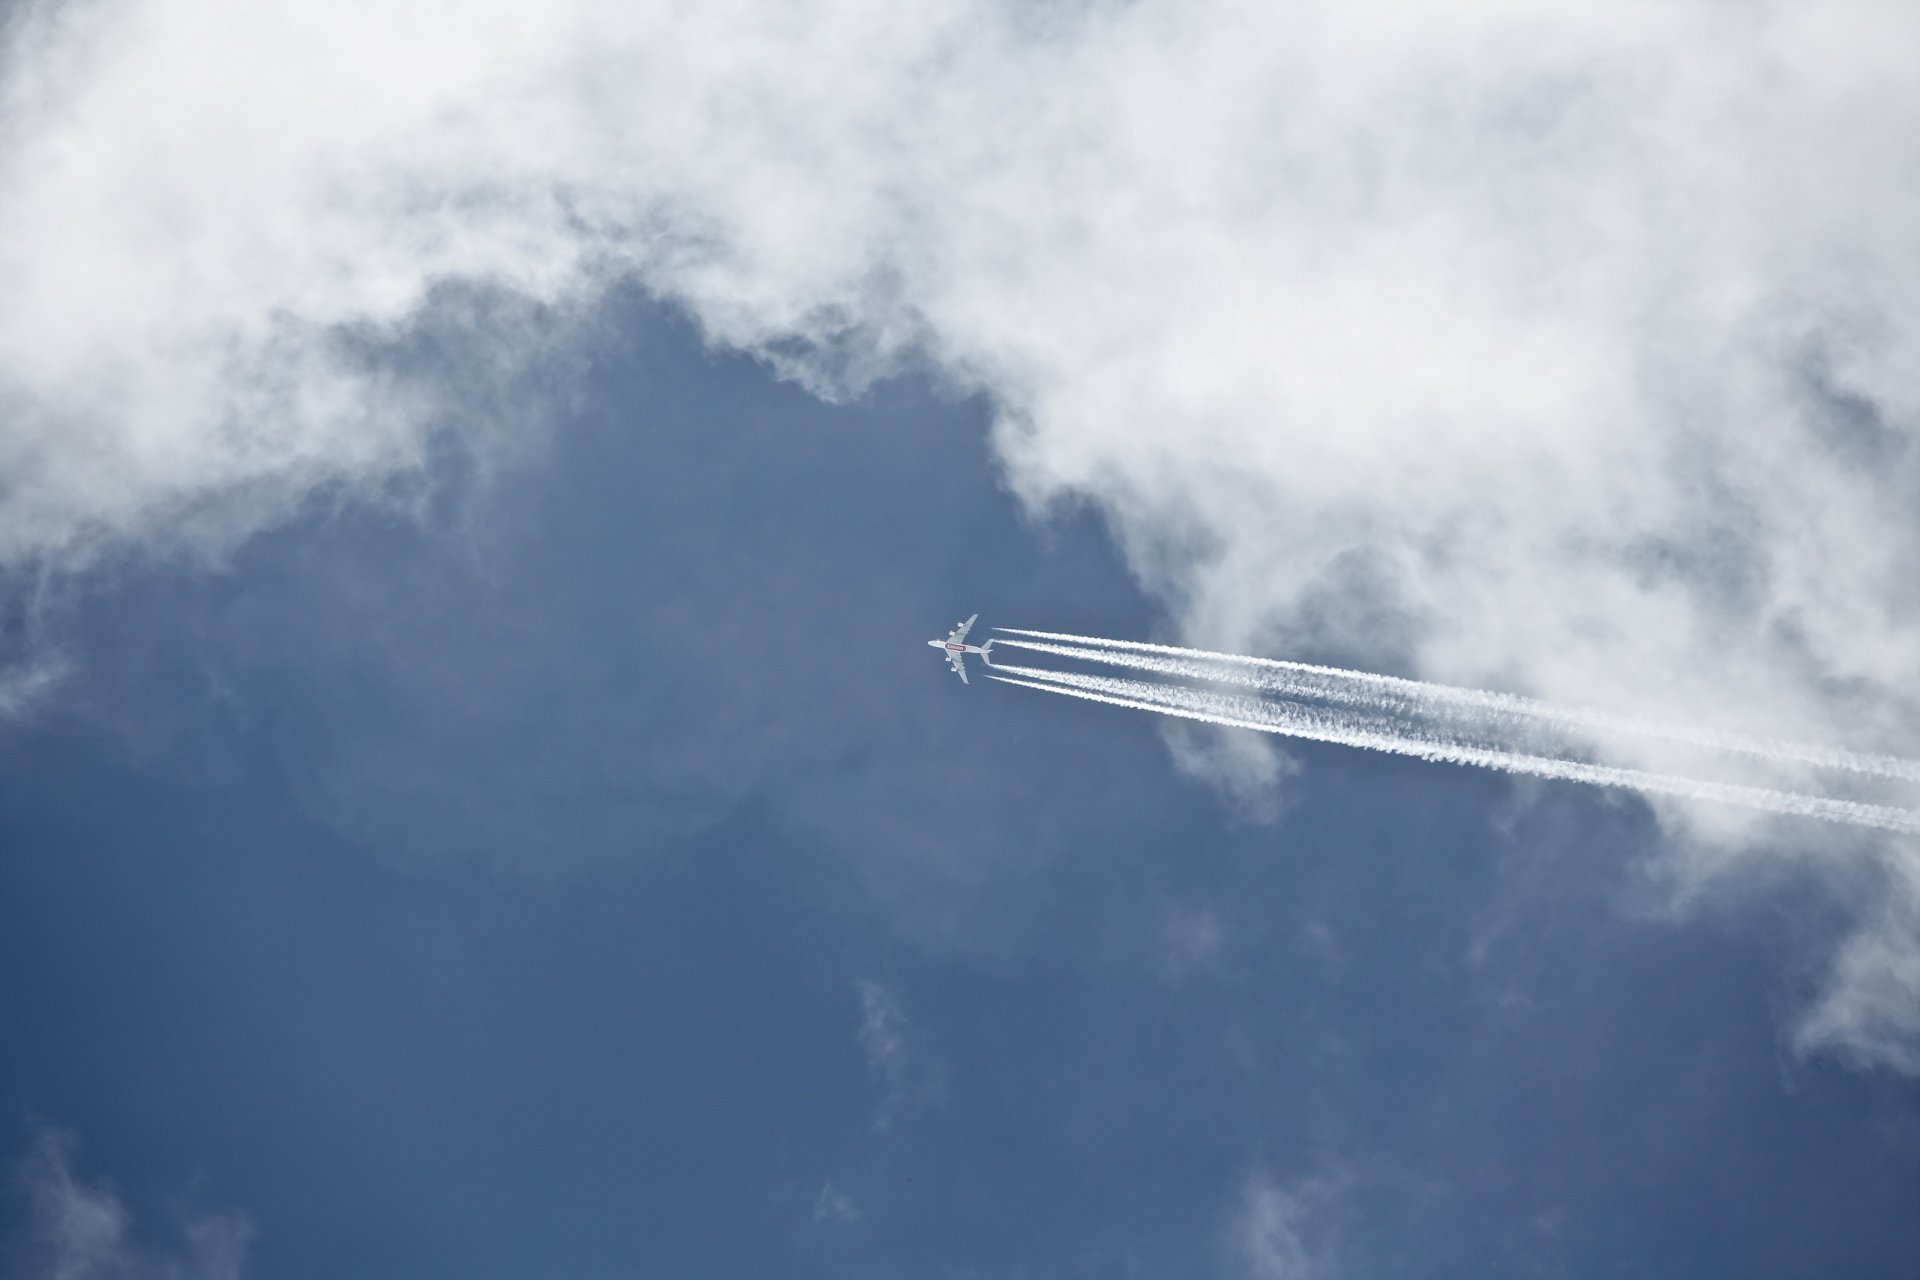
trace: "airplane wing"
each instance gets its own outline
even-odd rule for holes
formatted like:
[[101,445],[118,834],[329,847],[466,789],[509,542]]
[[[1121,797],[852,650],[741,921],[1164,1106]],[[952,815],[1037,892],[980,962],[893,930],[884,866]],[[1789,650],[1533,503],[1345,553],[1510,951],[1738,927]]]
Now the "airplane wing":
[[948,643],[963,643],[965,636],[979,615],[977,613],[957,625],[948,638]]
[[963,655],[956,653],[948,652],[946,655],[954,672],[961,678],[964,684],[969,683],[964,664]]

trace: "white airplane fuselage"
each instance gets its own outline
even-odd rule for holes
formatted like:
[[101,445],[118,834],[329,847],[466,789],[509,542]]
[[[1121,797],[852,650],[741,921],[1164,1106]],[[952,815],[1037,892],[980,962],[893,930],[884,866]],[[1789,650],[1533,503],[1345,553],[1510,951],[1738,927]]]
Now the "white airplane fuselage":
[[938,648],[950,653],[961,654],[972,654],[987,657],[989,651],[983,646],[977,646],[935,639],[927,642],[930,647]]

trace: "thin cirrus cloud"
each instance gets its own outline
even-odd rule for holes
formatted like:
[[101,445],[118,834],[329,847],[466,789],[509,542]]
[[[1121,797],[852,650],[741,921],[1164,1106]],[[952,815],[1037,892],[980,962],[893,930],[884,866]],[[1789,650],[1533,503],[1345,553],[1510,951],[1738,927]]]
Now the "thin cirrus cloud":
[[1249,1280],[1330,1280],[1335,1273],[1325,1244],[1310,1249],[1308,1228],[1325,1216],[1330,1187],[1308,1181],[1284,1187],[1263,1170],[1256,1169],[1247,1176],[1238,1205],[1229,1218],[1229,1251],[1236,1264],[1233,1273]]
[[[1907,72],[1920,12],[1892,4],[1479,6],[1440,19],[1412,8],[1120,3],[1048,11],[984,2],[657,5],[346,4],[298,14],[217,0],[86,0],[26,6],[10,20],[0,142],[1,565],[78,564],[132,540],[226,545],[328,493],[379,494],[422,474],[442,440],[486,451],[452,387],[377,356],[466,289],[516,304],[472,330],[476,364],[502,376],[620,281],[686,308],[715,343],[752,351],[826,395],[911,361],[990,399],[1007,479],[1037,509],[1064,498],[1096,503],[1186,638],[1221,648],[1378,662],[1431,679],[1895,755],[1920,749],[1914,621],[1920,330],[1920,92]],[[1912,975],[1920,966],[1920,857],[1893,839],[1846,844],[1848,870],[1884,886],[1802,1030],[1802,1041],[1920,1070]],[[1830,837],[1660,801],[1683,873],[1707,879],[1754,847],[1831,855]],[[1649,768],[1648,746],[1607,745],[1611,764]]]
[[43,1127],[36,1132],[30,1149],[14,1171],[16,1186],[24,1198],[28,1216],[20,1237],[6,1242],[15,1257],[30,1266],[32,1275],[60,1280],[238,1280],[245,1274],[252,1229],[245,1219],[236,1215],[197,1215],[176,1223],[175,1240],[151,1245],[136,1232],[132,1217],[110,1186],[84,1179],[77,1170],[79,1143],[71,1132]]
[[858,985],[862,1016],[858,1037],[870,1071],[879,1084],[881,1095],[876,1107],[873,1124],[877,1131],[890,1130],[908,1096],[912,1054],[908,1043],[906,1013],[896,993],[878,982],[863,979]]

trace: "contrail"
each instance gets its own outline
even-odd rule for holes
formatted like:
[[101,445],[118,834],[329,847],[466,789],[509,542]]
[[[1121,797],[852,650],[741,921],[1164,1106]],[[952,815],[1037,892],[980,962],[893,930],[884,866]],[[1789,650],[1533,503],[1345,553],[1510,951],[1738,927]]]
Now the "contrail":
[[1257,698],[1133,680],[996,664],[992,679],[1083,699],[1215,724],[1363,748],[1439,762],[1476,766],[1546,779],[1578,781],[1606,787],[1737,805],[1777,814],[1819,819],[1907,834],[1920,833],[1920,812],[1762,787],[1708,781],[1682,776],[1484,747],[1405,731],[1386,717],[1271,702]]
[[1002,645],[1030,647],[1063,656],[1195,679],[1241,684],[1291,696],[1306,696],[1393,714],[1447,714],[1476,709],[1512,724],[1535,723],[1570,729],[1626,734],[1825,769],[1920,783],[1920,761],[1733,733],[1705,727],[1666,723],[1590,708],[1560,706],[1521,695],[1444,685],[1380,674],[1157,644],[1018,629],[995,628],[1010,635],[1060,643],[1052,648],[1016,640],[1001,640]]
[[1021,640],[996,639],[997,645],[1108,665],[1218,683],[1233,684],[1266,692],[1312,697],[1319,700],[1387,713],[1402,713],[1418,710],[1414,699],[1386,697],[1366,687],[1342,687],[1338,682],[1285,670],[1277,672],[1247,672],[1232,669],[1234,664],[1222,663],[1212,667],[1193,661],[1127,651]]

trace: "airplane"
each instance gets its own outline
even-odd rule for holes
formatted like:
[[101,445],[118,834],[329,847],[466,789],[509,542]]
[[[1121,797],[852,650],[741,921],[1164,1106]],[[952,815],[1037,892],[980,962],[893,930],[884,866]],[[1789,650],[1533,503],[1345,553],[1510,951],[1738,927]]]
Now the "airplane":
[[944,641],[936,639],[927,642],[930,646],[942,649],[953,670],[965,683],[969,683],[962,657],[967,654],[978,654],[985,662],[991,663],[989,651],[994,641],[990,639],[983,645],[977,646],[969,645],[964,642],[966,634],[978,617],[978,613],[959,623]]

